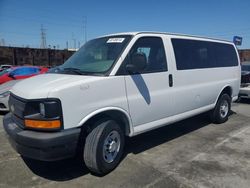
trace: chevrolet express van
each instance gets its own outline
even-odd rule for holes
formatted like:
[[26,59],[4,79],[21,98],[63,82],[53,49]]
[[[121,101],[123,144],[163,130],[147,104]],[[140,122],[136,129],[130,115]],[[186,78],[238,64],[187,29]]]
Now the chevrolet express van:
[[239,92],[240,82],[240,67],[238,54],[234,44],[226,41],[182,35],[148,32],[135,32],[110,35],[90,40],[62,65],[56,68],[50,73],[37,76],[17,83],[11,91],[9,102],[11,112],[4,117],[4,127],[15,149],[23,156],[39,160],[50,161],[71,157],[80,152],[84,163],[93,173],[105,174],[114,169],[120,161],[123,153],[125,136],[131,137],[184,119],[204,112],[209,111],[213,123],[222,123],[227,121],[232,101],[236,100]]

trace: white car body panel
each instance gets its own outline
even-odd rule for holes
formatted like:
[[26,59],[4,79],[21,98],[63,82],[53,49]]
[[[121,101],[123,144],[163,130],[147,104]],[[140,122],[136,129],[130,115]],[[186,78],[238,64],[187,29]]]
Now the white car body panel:
[[[37,75],[37,76],[26,79],[15,86],[11,91],[16,95],[23,98],[28,99],[34,99],[47,98],[50,92],[56,88],[59,87],[65,87],[69,85],[67,84],[73,85],[77,84],[76,85],[80,82],[84,82],[84,80],[91,79],[90,77],[84,77],[76,75],[50,74],[40,74],[42,75]],[[96,79],[96,77],[92,77],[92,79]]]
[[[57,98],[61,100],[62,106],[64,126],[65,129],[73,128],[81,126],[90,118],[99,113],[109,110],[117,110],[124,113],[128,119],[130,132],[128,136],[132,136],[171,123],[181,120],[185,118],[213,109],[222,90],[228,86],[232,89],[232,99],[237,98],[240,84],[240,65],[233,67],[199,69],[185,70],[177,70],[173,48],[171,42],[171,38],[182,38],[195,40],[214,41],[219,42],[216,40],[159,33],[128,33],[134,35],[128,45],[119,58],[109,75],[110,76],[90,76],[57,74],[45,74],[30,78],[15,85],[12,90],[13,94],[26,99]],[[135,75],[115,76],[130,49],[139,37],[143,36],[157,36],[162,38],[167,57],[168,71],[162,72]],[[169,74],[173,74],[173,87],[169,87]],[[228,42],[222,42],[226,43],[232,44]]]
[[211,105],[206,106],[196,109],[172,116],[170,116],[166,118],[161,119],[151,122],[134,127],[134,132],[133,136],[136,135],[143,133],[150,130],[174,123],[193,116],[197,114],[199,114],[207,111],[213,108],[214,106],[213,104]]
[[59,98],[61,101],[63,110],[64,126],[65,129],[79,126],[79,123],[83,120],[85,116],[96,111],[101,108],[108,107],[117,107],[128,111],[127,101],[125,92],[124,81],[124,77],[108,77],[86,76],[71,75],[59,74],[45,74],[27,79],[16,86],[12,89],[12,93],[22,98],[29,99],[55,98]]
[[64,124],[64,128],[68,128],[77,127],[83,124],[79,124],[84,121],[85,117],[94,112],[102,108],[109,108],[111,109],[115,107],[128,112],[128,107],[125,88],[124,85],[124,77],[86,77],[87,82],[85,82],[84,75],[80,81],[75,82],[70,84],[70,83],[58,86],[49,92],[48,98],[58,98],[61,100],[63,112]]
[[168,86],[168,72],[162,72],[158,73],[153,73],[138,75],[125,76],[126,81],[127,95],[130,113],[134,127],[143,124],[151,122],[168,117],[174,115],[175,102],[173,90]]
[[9,94],[7,95],[5,95],[6,91],[8,94],[11,89],[16,83],[22,81],[20,80],[12,80],[10,81],[9,81],[5,83],[0,85],[0,111],[4,111],[7,112],[9,111],[9,107],[8,103],[9,99]]

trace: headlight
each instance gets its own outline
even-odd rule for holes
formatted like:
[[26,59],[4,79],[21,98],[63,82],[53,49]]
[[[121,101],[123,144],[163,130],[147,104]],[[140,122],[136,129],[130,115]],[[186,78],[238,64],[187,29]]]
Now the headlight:
[[0,98],[4,98],[9,96],[10,95],[10,91],[5,91],[7,92],[4,92],[0,94]]
[[45,116],[45,107],[44,103],[40,103],[39,106],[40,110],[40,114],[43,116]]
[[63,128],[62,111],[61,104],[60,100],[56,99],[45,99],[43,100],[36,100],[28,101],[26,104],[24,112],[24,119],[25,127],[34,129],[51,130],[57,130]]

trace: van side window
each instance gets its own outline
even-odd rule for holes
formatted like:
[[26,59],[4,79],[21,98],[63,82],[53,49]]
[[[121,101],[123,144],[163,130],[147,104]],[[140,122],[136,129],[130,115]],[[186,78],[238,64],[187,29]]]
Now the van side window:
[[204,41],[193,40],[183,39],[172,39],[172,42],[174,50],[176,61],[177,70],[196,69],[209,68],[222,67],[237,66],[237,56],[234,48],[233,45],[221,43]]
[[134,53],[144,53],[146,57],[147,63],[147,65],[145,69],[141,72],[139,73],[151,73],[158,72],[167,71],[167,65],[165,52],[163,43],[161,38],[159,37],[142,37],[137,40],[133,46],[125,59],[121,68],[118,72],[118,76],[119,75],[127,74],[125,70],[125,65],[129,63],[131,58],[132,57]]
[[214,47],[216,54],[216,58],[217,64],[218,64],[223,67],[233,66],[237,66],[238,64],[238,59],[236,54],[235,49],[233,45],[224,44],[220,43],[213,43],[216,44]]

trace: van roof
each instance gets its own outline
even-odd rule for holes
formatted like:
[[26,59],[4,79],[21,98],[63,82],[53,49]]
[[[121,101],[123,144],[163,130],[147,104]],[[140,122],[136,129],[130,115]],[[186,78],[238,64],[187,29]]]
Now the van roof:
[[134,36],[140,34],[159,34],[168,35],[177,36],[190,37],[203,39],[207,39],[219,41],[233,43],[232,41],[221,39],[209,37],[199,36],[186,34],[174,33],[163,32],[153,31],[139,31],[135,32],[127,32],[117,33],[105,35],[105,36],[109,36],[124,35],[132,35]]

